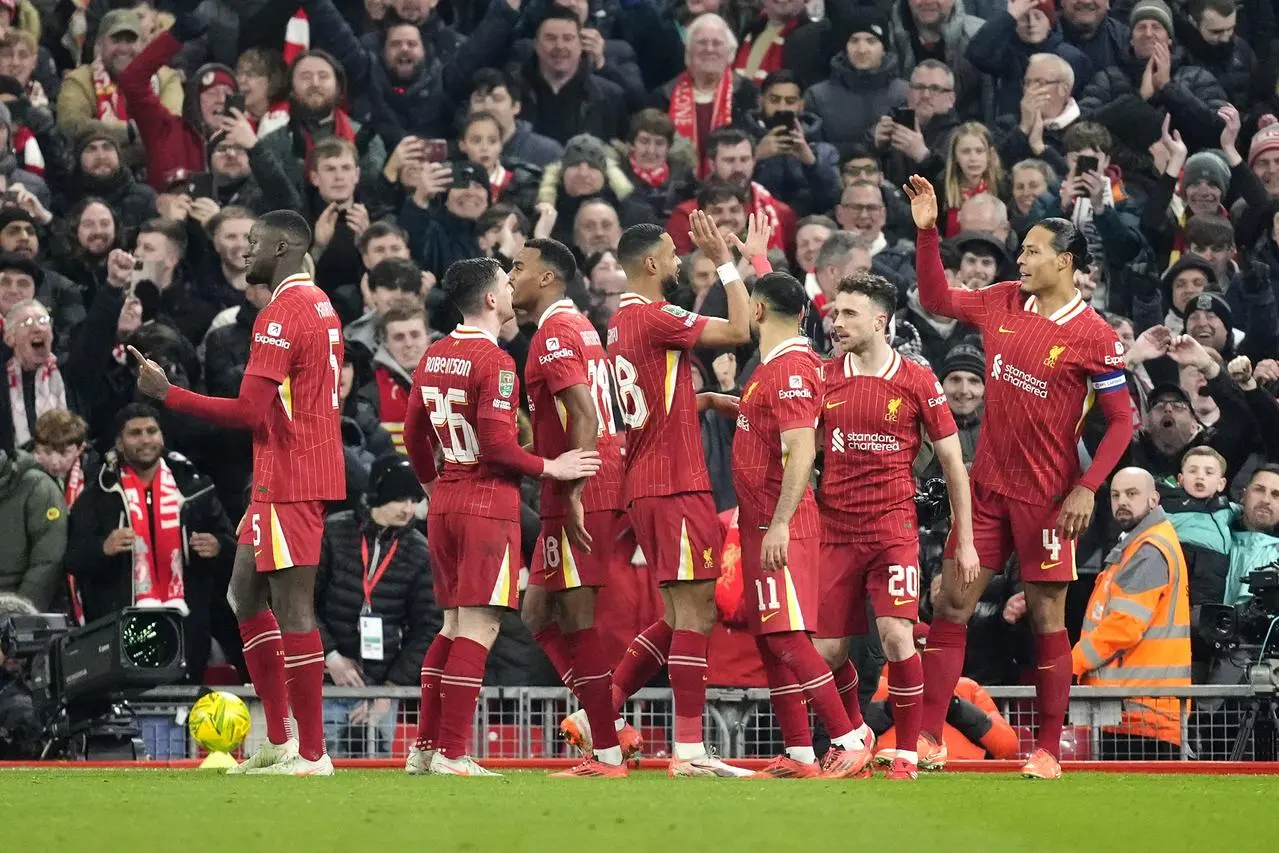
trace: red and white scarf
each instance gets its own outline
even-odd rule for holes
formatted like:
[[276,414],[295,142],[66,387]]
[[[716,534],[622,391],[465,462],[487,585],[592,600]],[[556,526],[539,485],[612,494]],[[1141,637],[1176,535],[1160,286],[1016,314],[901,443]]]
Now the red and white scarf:
[[64,489],[64,499],[67,509],[70,510],[84,489],[85,480],[81,458],[77,457],[72,467],[67,474]]
[[502,195],[510,184],[513,178],[513,173],[498,163],[495,169],[489,173],[489,177],[491,197],[491,202],[496,203],[500,201]]
[[45,173],[45,160],[40,147],[33,132],[26,125],[20,125],[14,128],[12,143],[20,168],[37,175],[43,177]]
[[[672,92],[668,113],[675,126],[676,133],[689,141],[699,157],[697,173],[698,180],[704,179],[709,172],[709,163],[703,156],[703,140],[698,139],[697,105],[691,75],[686,71],[681,73],[677,79]],[[732,123],[733,70],[726,68],[716,89],[712,103],[710,131]]]
[[[68,408],[64,383],[57,365],[57,357],[50,356],[46,363],[35,372],[35,398],[37,418],[47,412]],[[15,446],[21,447],[32,439],[29,429],[21,368],[14,357],[7,364],[9,396],[15,431]]]
[[768,248],[785,249],[785,236],[782,232],[781,222],[774,202],[774,198],[768,190],[760,184],[752,181],[750,185],[751,197],[751,212],[758,217],[765,217],[772,226],[773,230]]
[[[786,36],[799,25],[801,19],[797,17],[783,25],[773,40],[768,46],[753,76],[756,83],[760,82],[771,73],[783,69],[783,50]],[[762,35],[768,26],[767,21],[759,33],[749,33],[743,39],[733,65],[739,70],[747,69],[753,48],[753,43],[757,35]]]
[[286,24],[284,43],[282,54],[286,65],[291,65],[296,57],[310,48],[311,42],[308,16],[300,6]]
[[663,160],[659,166],[654,168],[647,168],[639,165],[633,150],[629,156],[629,165],[636,178],[653,189],[661,189],[667,182],[670,176],[669,161]]
[[[133,551],[133,605],[143,607],[170,606],[185,611],[183,574],[184,570],[183,538],[180,518],[182,497],[171,470],[162,457],[149,486],[128,465],[120,465],[120,482],[125,498],[130,526],[137,542]],[[152,497],[150,508],[145,498],[149,489]],[[150,518],[152,511],[157,515],[155,519]]]

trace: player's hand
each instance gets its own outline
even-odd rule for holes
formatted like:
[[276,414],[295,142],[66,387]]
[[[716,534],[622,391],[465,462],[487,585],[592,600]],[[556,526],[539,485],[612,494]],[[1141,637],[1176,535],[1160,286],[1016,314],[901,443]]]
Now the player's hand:
[[749,261],[758,255],[766,255],[773,235],[773,227],[767,216],[750,214],[748,218],[746,241],[742,241],[736,234],[730,234],[729,240],[733,246],[741,255],[744,260]]
[[718,267],[726,263],[730,263],[732,259],[728,246],[717,227],[706,213],[700,210],[694,210],[690,216],[690,239],[706,258]]
[[544,477],[562,481],[570,481],[592,476],[597,473],[601,465],[600,454],[594,450],[572,449],[553,459],[545,460]]
[[137,388],[140,392],[149,397],[162,401],[166,398],[171,386],[168,378],[163,368],[155,362],[147,358],[131,345],[126,348],[128,353],[135,361],[138,368]]
[[106,556],[113,557],[132,551],[135,535],[129,528],[119,528],[112,531],[107,537],[103,545],[103,551]]
[[957,576],[963,588],[967,588],[979,578],[981,569],[980,560],[972,541],[965,541],[961,538],[957,544],[954,557]]
[[938,203],[934,188],[927,180],[918,175],[912,175],[903,188],[911,204],[912,216],[918,229],[925,230],[936,227],[938,212]]
[[333,653],[325,657],[326,668],[335,685],[349,687],[361,687],[365,686],[364,678],[359,667],[354,661],[339,654]]
[[1058,530],[1064,538],[1073,540],[1077,538],[1087,529],[1092,517],[1095,500],[1093,492],[1084,486],[1076,485],[1063,502],[1058,522]]
[[1009,624],[1017,624],[1025,615],[1028,608],[1024,591],[1019,591],[1006,601],[1002,614],[1002,619]]
[[215,535],[208,533],[197,532],[190,535],[189,542],[191,549],[199,556],[206,559],[215,559],[221,552],[221,543]]
[[786,568],[789,542],[789,524],[771,524],[763,539],[761,547],[761,569],[766,572],[773,572]]
[[591,553],[593,538],[587,530],[585,523],[585,514],[579,489],[574,489],[569,497],[567,523],[566,529],[571,546],[588,554]]
[[727,417],[736,418],[739,411],[740,398],[731,395],[712,392],[702,392],[697,395],[698,411],[700,413],[709,410],[717,412]]

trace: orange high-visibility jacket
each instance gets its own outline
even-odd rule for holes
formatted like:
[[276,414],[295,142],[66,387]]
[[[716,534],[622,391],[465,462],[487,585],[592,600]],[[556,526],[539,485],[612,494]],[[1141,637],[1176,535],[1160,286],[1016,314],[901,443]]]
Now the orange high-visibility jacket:
[[[1186,569],[1183,553],[1176,533],[1160,508],[1154,509],[1107,557],[1107,568],[1099,575],[1088,605],[1080,640],[1072,652],[1073,671],[1081,684],[1116,687],[1177,687],[1191,684],[1190,623]],[[1105,729],[1122,734],[1154,738],[1179,745],[1181,741],[1180,702],[1174,698],[1141,697],[1123,701],[1122,725]]]

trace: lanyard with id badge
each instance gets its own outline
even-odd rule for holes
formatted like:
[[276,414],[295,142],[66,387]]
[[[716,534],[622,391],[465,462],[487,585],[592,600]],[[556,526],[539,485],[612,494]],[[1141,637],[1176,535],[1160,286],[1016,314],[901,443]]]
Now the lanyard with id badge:
[[[383,619],[373,614],[371,607],[371,596],[391,562],[398,547],[398,539],[393,543],[374,571],[370,571],[371,565],[367,539],[361,537],[361,554],[363,569],[363,583],[364,601],[359,619],[361,658],[365,660],[373,660],[380,661],[384,659]],[[375,542],[374,560],[377,558],[377,547]]]

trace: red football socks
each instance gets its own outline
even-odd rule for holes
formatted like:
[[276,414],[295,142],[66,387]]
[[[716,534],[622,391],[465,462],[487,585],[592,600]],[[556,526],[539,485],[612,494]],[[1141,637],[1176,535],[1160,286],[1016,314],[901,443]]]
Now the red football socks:
[[889,693],[897,739],[898,748],[907,751],[915,751],[918,741],[923,713],[924,676],[921,656],[917,653],[902,661],[888,661]]
[[1055,632],[1034,635],[1036,662],[1034,677],[1038,709],[1038,728],[1036,747],[1048,751],[1055,759],[1060,760],[1060,742],[1065,716],[1068,709],[1072,674],[1071,646],[1066,630],[1060,630]]
[[456,759],[468,754],[477,699],[481,690],[488,652],[484,646],[467,638],[458,637],[454,639],[441,680],[441,709],[437,747],[446,758]]
[[284,653],[279,626],[273,613],[268,609],[239,622],[239,631],[242,641],[244,658],[255,690],[262,705],[267,727],[267,738],[272,744],[281,745],[289,739],[289,704],[284,672]]
[[853,728],[858,730],[864,723],[858,692],[859,680],[857,670],[849,659],[845,658],[844,662],[837,668],[833,672],[836,688],[843,705],[846,714]]
[[593,746],[595,750],[609,749],[618,745],[611,691],[611,681],[602,645],[596,629],[592,627],[580,631],[572,632],[562,637],[569,652],[573,670],[576,674],[575,692],[587,716],[592,734]]
[[569,646],[558,625],[553,622],[532,636],[554,668],[562,683],[576,693],[575,672]]
[[437,634],[428,649],[424,657],[420,674],[421,699],[416,746],[420,749],[433,749],[437,739],[439,726],[441,677],[449,656],[452,640],[442,634]]
[[806,633],[797,631],[764,635],[762,639],[778,659],[787,666],[806,695],[814,711],[832,738],[844,737],[856,727],[851,723],[835,683],[834,676]]
[[323,644],[318,629],[302,633],[282,633],[284,679],[292,711],[297,724],[299,743],[299,755],[309,761],[317,761],[325,752],[322,693],[325,669]]
[[770,699],[777,725],[781,732],[784,744],[788,748],[812,748],[812,735],[803,691],[792,672],[774,654],[762,636],[756,636],[756,643],[764,668],[770,692]]
[[673,630],[664,620],[659,620],[635,637],[614,669],[613,677],[612,696],[614,710],[619,713],[628,698],[648,683],[665,664],[672,642]]
[[667,666],[673,695],[675,719],[674,744],[698,744],[703,742],[703,717],[706,700],[707,654],[708,638],[697,631],[679,630],[673,632]]
[[942,743],[945,718],[953,693],[963,669],[966,645],[967,625],[954,623],[938,618],[931,623],[926,646],[922,655],[924,685],[922,731],[932,736],[938,743]]

